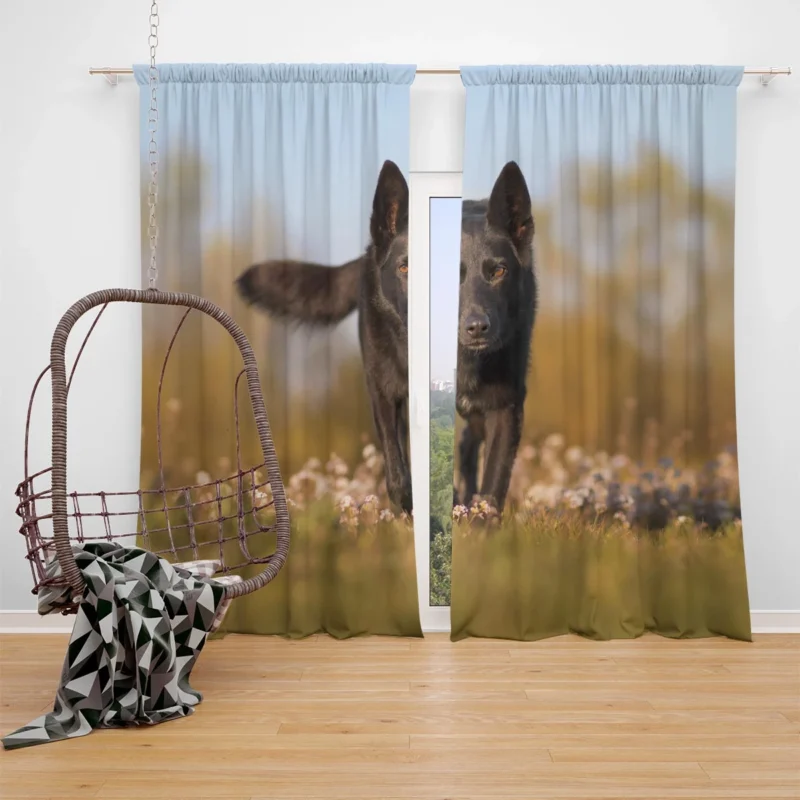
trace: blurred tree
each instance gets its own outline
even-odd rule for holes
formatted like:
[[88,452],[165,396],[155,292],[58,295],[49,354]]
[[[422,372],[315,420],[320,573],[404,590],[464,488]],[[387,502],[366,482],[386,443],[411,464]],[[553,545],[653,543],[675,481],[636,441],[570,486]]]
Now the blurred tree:
[[450,518],[452,508],[453,486],[454,430],[452,425],[435,421],[431,426],[430,490],[431,496],[430,506],[432,514],[442,516],[446,519]]
[[526,410],[526,436],[555,431],[565,434],[567,441],[591,449],[626,450],[636,457],[669,452],[693,460],[704,460],[735,439],[733,340],[733,204],[687,174],[683,168],[653,151],[641,150],[630,167],[621,168],[612,162],[574,164],[564,172],[555,203],[534,210],[537,227],[536,250],[540,297]]
[[[332,331],[310,332],[270,319],[267,315],[246,306],[235,292],[235,278],[248,266],[281,248],[282,229],[271,221],[277,216],[252,199],[225,229],[202,218],[212,174],[194,153],[171,151],[163,153],[160,193],[159,289],[200,294],[231,314],[247,333],[259,364],[265,401],[281,468],[286,479],[312,457],[326,460],[334,451],[354,467],[366,442],[375,440],[357,338],[355,315]],[[194,312],[187,317],[172,349],[162,393],[162,450],[167,484],[193,483],[199,470],[220,478],[235,471],[234,384],[242,366],[235,344],[216,321]],[[164,355],[183,312],[178,309],[144,307],[142,462],[144,476],[150,485],[157,478],[156,395]],[[249,403],[245,378],[238,386],[243,465],[260,462],[258,438]],[[143,269],[150,261],[143,227]],[[144,226],[147,220],[146,182],[142,200]]]

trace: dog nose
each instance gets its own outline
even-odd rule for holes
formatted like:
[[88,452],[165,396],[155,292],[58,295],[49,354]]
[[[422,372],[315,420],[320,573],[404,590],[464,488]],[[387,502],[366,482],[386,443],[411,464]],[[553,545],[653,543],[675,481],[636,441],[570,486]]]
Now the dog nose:
[[473,313],[468,316],[465,322],[465,329],[469,336],[473,338],[477,338],[484,335],[489,331],[490,323],[488,317],[484,314]]

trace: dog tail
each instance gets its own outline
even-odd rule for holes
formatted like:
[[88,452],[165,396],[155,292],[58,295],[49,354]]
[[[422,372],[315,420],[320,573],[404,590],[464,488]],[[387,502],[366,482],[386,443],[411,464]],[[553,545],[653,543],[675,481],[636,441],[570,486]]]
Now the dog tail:
[[357,308],[361,278],[364,268],[366,255],[338,267],[329,267],[312,263],[284,260],[275,260],[254,265],[245,270],[236,281],[238,293],[248,303],[265,310],[276,317],[308,325],[330,326],[342,320]]

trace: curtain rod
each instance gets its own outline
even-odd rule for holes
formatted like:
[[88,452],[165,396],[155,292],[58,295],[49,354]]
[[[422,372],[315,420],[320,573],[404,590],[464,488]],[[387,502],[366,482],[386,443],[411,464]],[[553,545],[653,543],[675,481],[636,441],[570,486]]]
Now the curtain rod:
[[[766,86],[776,75],[792,75],[792,67],[781,67],[758,68],[750,67],[744,69],[744,74],[761,76],[761,83]],[[133,74],[133,68],[120,68],[102,67],[100,68],[89,68],[89,75],[104,75],[108,81],[114,85],[118,82],[118,76]],[[416,75],[460,75],[460,68],[443,68],[441,69],[416,69]]]

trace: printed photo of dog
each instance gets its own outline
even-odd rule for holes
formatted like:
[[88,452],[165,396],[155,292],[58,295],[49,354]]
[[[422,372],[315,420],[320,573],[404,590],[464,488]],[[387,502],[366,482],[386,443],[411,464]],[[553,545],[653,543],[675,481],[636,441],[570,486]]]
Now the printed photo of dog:
[[407,513],[412,511],[408,402],[408,214],[409,194],[407,182],[395,163],[387,160],[382,167],[376,186],[370,222],[370,242],[364,254],[343,265],[334,267],[299,261],[273,260],[249,266],[237,279],[237,290],[245,301],[275,317],[306,326],[333,326],[357,311],[360,348],[376,432],[383,454],[387,492],[392,503]]

